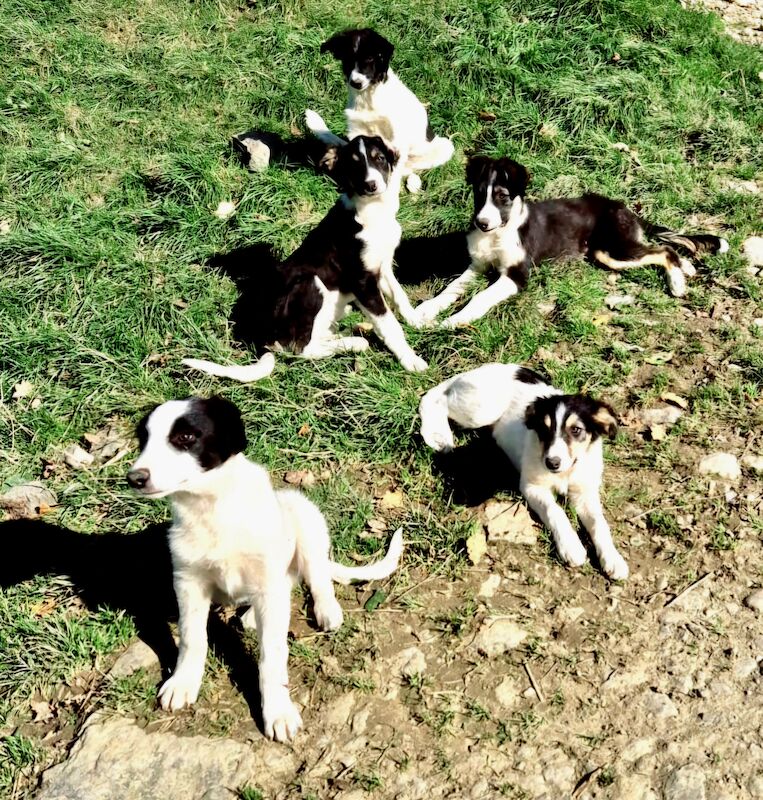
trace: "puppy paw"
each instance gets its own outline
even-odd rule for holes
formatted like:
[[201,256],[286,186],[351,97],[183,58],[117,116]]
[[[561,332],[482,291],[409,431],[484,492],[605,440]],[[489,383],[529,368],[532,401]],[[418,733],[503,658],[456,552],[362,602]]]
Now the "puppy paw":
[[694,277],[696,274],[696,269],[692,262],[688,258],[680,257],[680,267],[682,271],[686,277]]
[[611,552],[605,553],[600,555],[600,563],[603,571],[611,580],[625,580],[629,574],[629,568],[624,558],[615,550]]
[[417,328],[431,327],[439,312],[435,304],[433,304],[427,301],[422,303],[414,309],[414,315],[409,324]]
[[672,267],[667,270],[667,275],[670,293],[675,297],[681,297],[685,295],[687,290],[686,282],[684,272],[678,267]]
[[428,368],[428,364],[424,359],[414,354],[401,360],[401,363],[405,370],[412,372],[420,372],[424,371]]
[[339,629],[343,623],[343,612],[341,607],[335,597],[319,601],[315,600],[314,613],[318,624],[321,629],[325,631],[331,631]]
[[170,677],[161,687],[158,693],[158,699],[163,710],[175,711],[192,704],[196,701],[200,689],[201,681],[195,677],[179,672]]
[[292,740],[302,726],[302,721],[300,713],[289,697],[287,690],[278,693],[279,697],[272,697],[263,701],[262,711],[265,734],[268,738],[281,742],[287,742]]
[[578,539],[557,543],[558,556],[568,565],[574,567],[579,567],[588,562],[587,552],[585,548]]
[[246,629],[253,630],[257,630],[256,616],[255,614],[254,607],[250,606],[240,619],[242,626]]
[[449,429],[447,431],[431,430],[422,424],[421,433],[424,442],[434,451],[443,453],[450,452],[455,448],[455,442],[452,433]]
[[417,193],[421,190],[422,182],[420,177],[416,173],[411,173],[406,179],[406,186],[407,190],[411,193]]

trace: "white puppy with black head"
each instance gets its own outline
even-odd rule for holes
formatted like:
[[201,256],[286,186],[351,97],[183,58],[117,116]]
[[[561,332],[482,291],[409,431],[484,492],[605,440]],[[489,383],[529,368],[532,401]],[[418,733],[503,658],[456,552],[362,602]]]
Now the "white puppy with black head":
[[603,436],[613,437],[617,430],[616,416],[608,405],[581,394],[565,395],[532,370],[514,364],[487,364],[443,382],[425,394],[420,405],[422,437],[429,446],[440,452],[452,450],[455,445],[449,419],[468,429],[490,426],[495,440],[520,474],[520,491],[551,533],[561,559],[574,567],[587,562],[587,552],[554,495],[566,494],[591,537],[603,571],[612,579],[621,580],[628,576],[628,565],[615,547],[600,499],[603,470]]
[[174,584],[179,610],[179,656],[173,675],[162,685],[158,696],[163,709],[177,710],[196,701],[201,684],[207,649],[206,623],[211,602],[250,607],[241,620],[245,626],[256,628],[260,643],[259,679],[265,735],[283,742],[292,738],[302,725],[300,713],[289,697],[287,665],[292,580],[304,579],[313,595],[315,618],[323,630],[334,630],[343,624],[343,613],[334,593],[332,581],[343,583],[387,577],[395,570],[402,552],[402,532],[395,533],[387,555],[378,563],[356,568],[346,567],[329,559],[330,538],[325,520],[318,508],[297,490],[274,491],[267,470],[245,458],[246,436],[238,407],[218,397],[167,402],[154,409],[137,427],[141,454],[127,475],[129,484],[147,498],[171,497],[173,520],[169,535]]

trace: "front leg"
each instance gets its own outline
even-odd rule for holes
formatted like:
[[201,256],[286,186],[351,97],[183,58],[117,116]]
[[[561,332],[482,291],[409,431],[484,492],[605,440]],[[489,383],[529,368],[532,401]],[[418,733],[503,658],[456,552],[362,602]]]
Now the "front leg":
[[282,742],[291,740],[302,726],[302,720],[299,711],[290,698],[288,675],[288,633],[290,617],[290,595],[291,583],[282,576],[278,579],[272,577],[268,582],[268,588],[256,598],[254,603],[260,647],[259,678],[264,730],[267,737]]
[[207,621],[211,599],[205,585],[196,579],[176,576],[175,581],[175,589],[179,610],[179,653],[177,663],[173,674],[160,688],[158,698],[163,709],[173,711],[194,703],[197,699],[202,679],[207,649]]
[[440,294],[418,305],[414,311],[418,322],[417,328],[433,322],[437,315],[458,301],[463,295],[475,278],[477,273],[471,268],[447,285]]
[[576,490],[571,487],[569,497],[581,521],[590,535],[599,559],[602,569],[607,576],[614,580],[623,580],[628,577],[629,569],[625,560],[617,550],[612,538],[610,528],[605,516],[598,492],[587,489]]
[[390,300],[393,306],[400,314],[406,323],[414,327],[420,327],[419,319],[409,300],[407,295],[394,274],[391,264],[383,266],[380,273],[379,285],[383,295]]
[[538,515],[546,527],[551,533],[560,558],[566,563],[572,566],[580,566],[587,562],[587,553],[563,509],[559,506],[553,493],[550,489],[530,484],[522,483],[519,488],[530,506]]
[[462,310],[442,322],[442,327],[453,328],[471,323],[485,315],[490,309],[514,295],[520,290],[516,282],[506,275],[501,275],[495,282],[472,298]]

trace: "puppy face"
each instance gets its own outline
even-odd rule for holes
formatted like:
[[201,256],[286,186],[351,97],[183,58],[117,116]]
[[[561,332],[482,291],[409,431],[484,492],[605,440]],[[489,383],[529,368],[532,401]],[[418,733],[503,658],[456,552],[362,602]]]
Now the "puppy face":
[[617,421],[613,410],[606,404],[583,395],[557,395],[538,399],[528,407],[525,417],[525,425],[537,434],[543,450],[542,458],[545,468],[554,473],[568,472],[600,436],[607,436],[612,439],[617,433]]
[[469,160],[466,170],[467,182],[472,186],[474,198],[474,224],[481,230],[487,232],[503,225],[508,221],[512,206],[515,198],[524,196],[529,180],[529,174],[525,167],[509,158],[493,159],[477,155]]
[[349,195],[370,196],[382,194],[386,191],[390,175],[398,160],[398,153],[387,145],[380,137],[358,136],[345,145],[335,148],[329,148],[320,165],[329,172],[341,189]]
[[355,90],[361,92],[371,86],[386,80],[389,64],[394,48],[390,42],[371,29],[356,29],[337,34],[322,44],[320,49],[321,53],[329,52],[342,63],[342,68],[349,85]]
[[127,482],[144,496],[158,498],[180,491],[194,491],[202,488],[210,472],[246,448],[246,437],[239,410],[235,405],[219,397],[204,399],[193,397],[186,400],[166,402],[158,406],[138,424],[137,433],[141,454],[127,475]]

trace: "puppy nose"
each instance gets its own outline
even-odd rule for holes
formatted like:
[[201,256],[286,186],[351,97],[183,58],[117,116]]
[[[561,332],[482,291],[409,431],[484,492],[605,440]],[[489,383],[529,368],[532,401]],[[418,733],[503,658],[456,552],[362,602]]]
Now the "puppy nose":
[[479,229],[483,231],[487,231],[489,228],[489,222],[481,219],[476,219],[476,223]]
[[360,89],[362,85],[361,81],[357,79],[351,79],[350,81],[350,85],[354,88],[356,89]]
[[559,457],[546,457],[545,462],[547,468],[551,471],[557,471],[559,468],[561,462]]
[[150,478],[150,470],[143,468],[138,469],[133,469],[127,473],[127,481],[130,486],[135,489],[141,489],[145,487]]
[[366,181],[365,183],[365,187],[366,191],[371,192],[375,192],[377,189],[377,183],[374,179],[370,181]]

